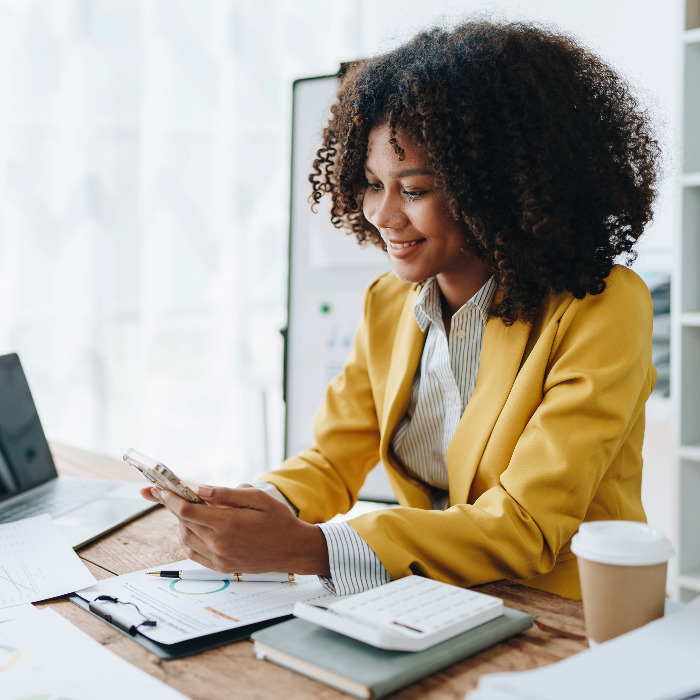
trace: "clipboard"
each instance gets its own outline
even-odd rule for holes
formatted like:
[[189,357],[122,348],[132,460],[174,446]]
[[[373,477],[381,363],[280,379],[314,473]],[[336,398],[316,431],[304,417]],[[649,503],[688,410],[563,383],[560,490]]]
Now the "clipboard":
[[117,624],[90,608],[89,601],[75,594],[69,594],[66,598],[117,631],[136,642],[152,653],[164,660],[171,660],[193,655],[232,643],[248,639],[253,632],[269,627],[292,618],[292,614],[246,625],[171,644],[163,644],[152,640],[135,628],[127,629]]

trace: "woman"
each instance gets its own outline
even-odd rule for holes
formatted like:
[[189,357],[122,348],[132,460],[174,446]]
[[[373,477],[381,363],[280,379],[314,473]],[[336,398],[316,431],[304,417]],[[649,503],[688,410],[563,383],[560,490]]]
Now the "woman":
[[[315,445],[263,477],[257,488],[200,487],[199,494],[216,508],[188,504],[170,493],[144,490],[144,495],[166,504],[180,520],[181,541],[191,559],[220,571],[290,571],[322,575],[337,593],[349,593],[415,573],[467,587],[505,578],[570,597],[580,597],[576,562],[568,546],[581,521],[604,519],[643,520],[641,481],[644,406],[657,376],[651,362],[652,307],[647,288],[631,270],[613,263],[621,255],[631,264],[634,245],[651,217],[659,151],[644,114],[616,72],[568,38],[532,25],[470,22],[451,30],[437,29],[422,33],[391,53],[354,64],[346,71],[311,176],[314,203],[330,195],[332,223],[388,251],[393,271],[375,281],[365,293],[363,320],[344,371],[331,383],[314,422]],[[352,507],[368,472],[381,460],[400,506],[331,525],[325,522]]]

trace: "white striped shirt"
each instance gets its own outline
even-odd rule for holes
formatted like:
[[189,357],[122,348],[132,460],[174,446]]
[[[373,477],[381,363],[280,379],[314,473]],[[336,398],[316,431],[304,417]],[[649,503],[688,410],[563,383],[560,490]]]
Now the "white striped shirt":
[[[491,277],[478,292],[452,316],[448,338],[442,319],[441,294],[436,280],[432,277],[424,286],[414,306],[414,314],[419,327],[427,333],[419,367],[415,375],[408,409],[393,438],[394,451],[409,475],[415,477],[433,488],[433,508],[442,509],[449,507],[446,454],[462,414],[475,386],[488,311],[496,290],[495,280]],[[354,593],[389,582],[390,576],[374,552],[348,523],[320,523],[328,547],[331,578],[322,580],[338,595]]]
[[414,307],[414,313],[421,331],[428,331],[419,367],[414,379],[411,397],[407,411],[393,439],[394,451],[408,473],[434,488],[434,507],[442,509],[449,507],[446,454],[463,412],[473,392],[476,381],[484,331],[495,289],[495,282],[491,277],[480,290],[455,313],[450,322],[449,340],[446,334],[441,311],[441,294],[436,281],[432,279],[426,283]]

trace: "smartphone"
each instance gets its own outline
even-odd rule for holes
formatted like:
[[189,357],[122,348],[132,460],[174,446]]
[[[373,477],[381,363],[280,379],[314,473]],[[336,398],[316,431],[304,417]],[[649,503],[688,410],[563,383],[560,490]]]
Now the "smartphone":
[[123,456],[123,460],[128,463],[136,469],[147,479],[159,487],[165,489],[172,491],[184,499],[190,502],[204,504],[203,500],[166,466],[140,453],[133,449],[129,449]]

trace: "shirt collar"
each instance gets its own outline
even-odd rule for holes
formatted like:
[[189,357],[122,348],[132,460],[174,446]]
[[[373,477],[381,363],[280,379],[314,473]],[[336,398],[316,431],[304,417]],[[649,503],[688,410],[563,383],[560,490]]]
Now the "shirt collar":
[[[441,322],[441,295],[436,278],[429,278],[424,285],[414,305],[414,315],[420,328],[424,333],[430,323],[437,323],[439,318]],[[495,294],[497,287],[494,277],[492,275],[481,288],[455,313],[453,317],[463,314],[467,309],[476,308],[480,313],[484,326],[487,322],[489,310]]]

